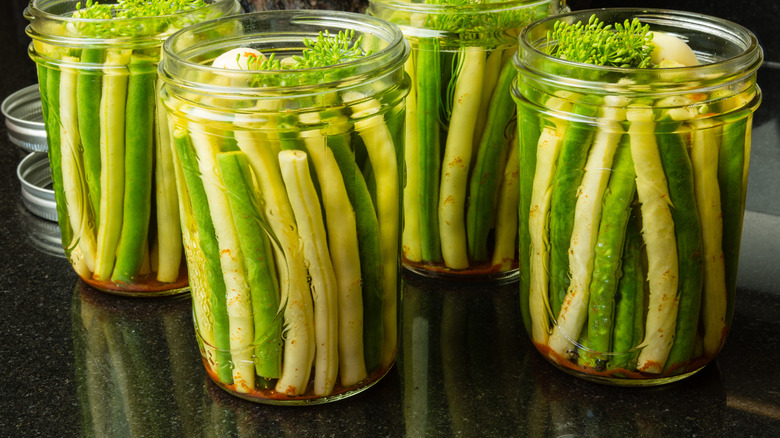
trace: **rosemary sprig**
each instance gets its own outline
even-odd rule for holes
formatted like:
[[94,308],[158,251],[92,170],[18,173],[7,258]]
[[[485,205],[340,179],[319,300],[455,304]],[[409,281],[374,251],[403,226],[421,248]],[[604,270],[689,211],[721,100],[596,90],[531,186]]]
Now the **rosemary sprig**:
[[581,21],[574,24],[567,23],[560,21],[556,22],[553,31],[548,32],[547,39],[548,53],[553,56],[570,61],[596,65],[626,68],[642,68],[651,67],[651,54],[654,48],[652,41],[653,34],[649,32],[649,25],[643,25],[636,17],[630,23],[628,19],[622,24],[606,25],[593,14],[585,26]]

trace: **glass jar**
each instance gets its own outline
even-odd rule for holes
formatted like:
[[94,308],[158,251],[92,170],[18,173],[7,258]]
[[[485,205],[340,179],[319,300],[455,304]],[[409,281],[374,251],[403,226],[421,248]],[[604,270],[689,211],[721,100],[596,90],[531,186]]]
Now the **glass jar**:
[[169,295],[186,292],[187,280],[178,220],[176,192],[166,138],[160,135],[156,106],[157,67],[163,40],[174,31],[192,23],[241,11],[236,0],[214,0],[204,7],[170,15],[134,18],[88,19],[72,17],[80,2],[69,0],[33,0],[24,12],[28,21],[27,34],[33,39],[28,52],[37,66],[62,243],[71,264],[82,279],[96,288],[111,293],[133,296]]
[[[535,346],[550,362],[579,377],[617,385],[653,385],[683,379],[712,361],[722,347],[732,319],[749,161],[752,115],[762,99],[755,75],[764,55],[753,34],[739,25],[717,18],[669,10],[607,9],[572,13],[534,23],[522,31],[514,63],[519,75],[513,87],[520,138],[520,246],[523,250],[520,285],[523,320]],[[622,23],[637,18],[653,32],[672,34],[688,44],[698,59],[699,65],[670,68],[617,68],[574,63],[550,56],[545,50],[549,33],[557,20],[586,23],[593,14],[605,24]]]
[[510,83],[514,75],[510,57],[516,50],[518,30],[532,21],[560,11],[565,3],[551,0],[525,0],[486,2],[443,1],[436,4],[418,1],[374,0],[369,3],[368,13],[398,24],[411,44],[412,52],[405,68],[412,80],[412,86],[407,102],[405,157],[403,252],[403,267],[422,275],[455,280],[509,280],[517,278],[518,264],[516,240],[517,228],[517,161],[512,154],[515,149],[514,104],[511,98]]
[[[409,51],[399,29],[382,20],[354,13],[293,10],[252,13],[196,25],[172,36],[164,45],[162,102],[167,111],[174,148],[184,236],[198,338],[207,372],[219,386],[243,398],[270,404],[310,404],[338,400],[368,388],[386,374],[393,363],[397,348],[400,255],[401,179],[404,101],[410,85],[402,68]],[[256,51],[285,63],[316,38],[347,35],[350,28],[367,56],[335,66],[302,69],[268,70],[228,69],[211,66],[218,56],[235,49]]]

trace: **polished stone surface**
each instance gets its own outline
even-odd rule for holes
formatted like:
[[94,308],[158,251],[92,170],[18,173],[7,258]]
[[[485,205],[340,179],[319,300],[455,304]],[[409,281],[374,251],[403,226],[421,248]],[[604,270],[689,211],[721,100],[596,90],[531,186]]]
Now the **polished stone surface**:
[[[780,320],[780,281],[777,271],[780,242],[780,209],[777,192],[780,160],[778,93],[780,56],[774,55],[758,74],[766,98],[755,118],[752,163],[736,311],[729,339],[719,357],[699,373],[682,382],[655,388],[618,388],[578,380],[552,367],[533,349],[518,320],[516,283],[494,288],[475,285],[452,286],[410,275],[405,277],[404,294],[403,347],[396,366],[380,383],[360,395],[328,405],[291,408],[259,405],[236,398],[217,388],[208,378],[200,362],[187,299],[144,300],[121,298],[99,293],[80,282],[64,258],[43,237],[52,232],[52,224],[35,218],[22,207],[15,169],[22,155],[7,139],[4,124],[0,129],[0,357],[2,368],[0,392],[0,436],[154,436],[169,437],[296,436],[339,436],[522,437],[526,436],[751,437],[776,436],[780,428]],[[0,75],[0,98],[36,81],[33,63],[27,57],[22,12],[25,0],[0,1],[0,55],[5,67]],[[753,7],[722,1],[726,10]]]

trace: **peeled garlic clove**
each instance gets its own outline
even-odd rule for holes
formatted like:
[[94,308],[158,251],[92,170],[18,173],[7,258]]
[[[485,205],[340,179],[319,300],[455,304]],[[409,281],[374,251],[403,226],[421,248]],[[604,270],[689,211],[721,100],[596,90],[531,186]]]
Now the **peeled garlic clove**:
[[651,62],[661,67],[693,66],[700,64],[693,50],[683,41],[679,38],[669,34],[658,32],[653,32],[652,44],[654,45],[654,49],[651,55]]
[[250,60],[262,61],[266,57],[260,52],[254,49],[248,48],[236,48],[221,54],[212,62],[212,66],[217,68],[241,70],[249,70],[250,68],[248,64]]

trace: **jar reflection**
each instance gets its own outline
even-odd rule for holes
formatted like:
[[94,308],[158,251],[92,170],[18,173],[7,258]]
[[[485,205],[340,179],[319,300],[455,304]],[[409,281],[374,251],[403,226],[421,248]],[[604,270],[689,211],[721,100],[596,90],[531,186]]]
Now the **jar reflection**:
[[192,390],[203,376],[198,365],[200,357],[197,347],[191,340],[192,323],[190,300],[167,298],[153,301],[137,300],[107,295],[81,281],[77,282],[72,300],[71,313],[77,389],[82,411],[82,431],[85,436],[118,436],[148,434],[152,436],[192,436],[200,429],[199,397],[193,397]]
[[504,436],[516,435],[513,424],[523,416],[522,407],[528,395],[517,371],[524,360],[526,340],[523,335],[519,315],[515,283],[493,288],[456,287],[449,285],[443,289],[440,283],[408,273],[404,278],[402,353],[399,360],[403,380],[405,429],[408,436],[423,436],[447,432],[455,435],[479,436],[487,427]]
[[232,395],[222,389],[208,377],[204,377],[198,392],[205,398],[202,420],[202,437],[289,437],[312,436],[332,436],[334,431],[349,431],[349,436],[403,436],[403,421],[401,413],[401,397],[398,389],[401,385],[398,379],[398,373],[393,368],[373,389],[342,400],[335,404],[331,403],[312,406],[292,412],[289,407],[254,403]]
[[[529,348],[522,370],[522,380],[530,395],[523,414],[526,418],[519,435],[530,437],[565,436],[632,436],[655,437],[682,436],[719,436],[722,432],[727,415],[726,394],[718,364],[712,364],[688,379],[662,386],[635,388],[624,388],[595,384],[562,374]],[[658,422],[659,418],[668,417],[670,410],[674,410],[674,421]],[[675,421],[681,418],[692,420],[683,422]]]

